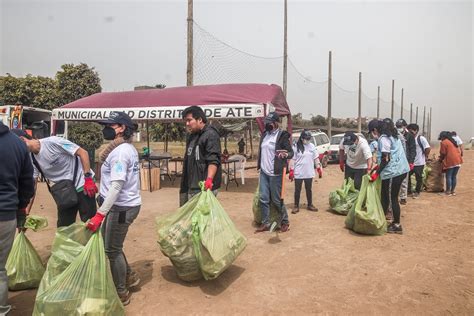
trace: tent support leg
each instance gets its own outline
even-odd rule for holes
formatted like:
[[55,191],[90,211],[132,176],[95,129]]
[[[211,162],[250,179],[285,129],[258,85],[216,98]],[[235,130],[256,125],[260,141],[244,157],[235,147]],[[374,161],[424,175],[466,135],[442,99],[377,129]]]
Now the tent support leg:
[[148,155],[148,176],[149,192],[152,192],[151,175],[151,163],[150,161],[151,151],[149,137],[149,122],[148,119],[146,123],[147,139]]

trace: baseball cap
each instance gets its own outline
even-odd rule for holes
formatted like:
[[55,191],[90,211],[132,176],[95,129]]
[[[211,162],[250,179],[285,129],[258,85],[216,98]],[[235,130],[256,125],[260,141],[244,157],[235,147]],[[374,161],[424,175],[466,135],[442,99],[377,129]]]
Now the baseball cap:
[[10,131],[19,137],[23,137],[30,140],[32,139],[31,135],[30,135],[25,131],[21,129],[15,128],[17,129],[11,129]]
[[264,121],[265,123],[269,123],[278,122],[280,118],[278,114],[275,112],[271,112],[265,117]]
[[303,139],[311,139],[312,135],[311,132],[307,131],[308,130],[303,130],[301,133],[300,138]]
[[372,132],[374,129],[379,128],[380,128],[381,121],[377,120],[378,119],[375,119],[371,120],[368,124],[368,128],[369,132]]
[[353,145],[357,139],[357,135],[353,132],[346,132],[344,136],[343,145]]
[[398,119],[396,123],[396,127],[399,128],[406,126],[407,126],[407,122],[403,119]]
[[114,111],[109,114],[108,120],[104,120],[98,122],[101,124],[107,125],[110,124],[119,124],[124,125],[134,130],[136,129],[136,125],[133,122],[129,115],[128,115],[124,112]]

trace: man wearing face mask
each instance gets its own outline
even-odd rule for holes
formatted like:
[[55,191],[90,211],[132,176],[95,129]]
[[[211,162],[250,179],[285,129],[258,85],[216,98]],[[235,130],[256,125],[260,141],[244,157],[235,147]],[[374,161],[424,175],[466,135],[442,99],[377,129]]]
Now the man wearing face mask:
[[[402,143],[411,172],[414,168],[414,162],[416,155],[416,144],[414,136],[408,131],[407,126],[407,122],[403,119],[399,119],[396,123],[396,127],[400,136]],[[400,204],[406,205],[407,201],[408,187],[409,179],[409,175],[403,180],[401,187],[400,194]]]
[[259,185],[260,202],[262,213],[262,224],[255,232],[260,232],[269,231],[271,223],[269,222],[270,206],[270,202],[275,205],[280,214],[281,226],[281,232],[285,232],[289,230],[289,223],[287,210],[281,199],[281,194],[283,171],[284,167],[287,166],[287,159],[291,159],[294,153],[290,141],[290,134],[286,131],[281,130],[278,125],[279,119],[279,115],[275,112],[270,112],[264,120],[265,126],[265,131],[262,136],[260,143],[257,168],[260,172],[259,181]]
[[[354,185],[357,190],[359,190],[362,182],[362,177],[366,174],[368,170],[371,170],[373,161],[372,156],[372,152],[366,139],[358,136],[353,132],[346,132],[339,145],[339,163],[341,171],[344,172],[345,179],[350,178],[354,180]],[[346,158],[344,162],[344,157]]]
[[[76,144],[62,138],[54,136],[40,139],[34,139],[24,131],[20,129],[11,130],[24,141],[31,155],[34,168],[34,180],[41,174],[48,182],[57,183],[62,180],[69,180],[73,181],[77,192],[77,204],[67,208],[58,207],[58,214],[57,227],[68,226],[75,222],[78,212],[82,222],[86,221],[95,215],[96,209],[95,195],[98,191],[93,179],[94,174],[90,167],[89,157],[88,152]],[[34,195],[26,210],[27,215],[32,207],[34,199]]]
[[136,287],[140,282],[138,275],[130,268],[123,250],[123,244],[130,226],[138,216],[141,206],[141,200],[139,174],[139,161],[138,154],[132,143],[132,137],[137,127],[125,112],[111,112],[107,120],[99,123],[105,125],[103,132],[104,139],[111,141],[99,155],[99,159],[102,164],[101,171],[101,183],[98,201],[100,205],[96,215],[87,223],[87,228],[94,232],[101,226],[101,231],[104,238],[105,251],[109,260],[112,274],[117,293],[124,306],[130,302],[130,288]]

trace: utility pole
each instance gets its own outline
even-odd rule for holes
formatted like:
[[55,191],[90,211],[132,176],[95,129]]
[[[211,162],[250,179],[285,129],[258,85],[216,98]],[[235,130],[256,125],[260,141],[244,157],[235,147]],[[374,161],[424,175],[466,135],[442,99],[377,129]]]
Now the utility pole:
[[395,80],[392,80],[392,91],[391,108],[391,118],[393,122],[394,116],[394,90]]
[[412,121],[413,109],[413,103],[410,103],[410,121],[409,121],[411,125]]
[[187,86],[192,86],[193,84],[193,0],[188,0],[188,7],[187,30]]
[[380,86],[378,86],[377,99],[377,119],[381,118],[380,117]]
[[283,92],[285,96],[286,98],[287,96],[287,57],[288,59],[287,52],[287,0],[284,0],[284,44],[283,65]]
[[328,135],[330,139],[332,135],[332,115],[331,111],[332,103],[332,53],[333,52],[329,51],[329,60],[328,81],[328,102],[327,121],[327,125]]
[[361,126],[362,122],[361,115],[361,94],[362,88],[361,90],[362,78],[362,74],[363,73],[359,72],[359,83],[358,100],[358,132],[361,133]]
[[423,115],[423,122],[422,135],[426,136],[425,135],[425,122],[426,110],[426,106],[424,106]]
[[431,142],[432,124],[432,107],[430,107],[429,120],[429,136]]
[[418,105],[416,108],[416,118],[415,123],[418,124]]
[[401,92],[401,113],[400,118],[404,119],[403,118],[403,114],[404,108],[403,104],[404,100],[404,90],[402,87]]

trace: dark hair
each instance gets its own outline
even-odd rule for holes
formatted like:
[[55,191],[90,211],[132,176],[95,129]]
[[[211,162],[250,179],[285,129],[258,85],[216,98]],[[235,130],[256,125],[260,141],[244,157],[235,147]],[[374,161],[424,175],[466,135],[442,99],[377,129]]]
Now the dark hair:
[[134,123],[134,127],[133,129],[126,125],[122,125],[125,126],[125,129],[122,135],[122,137],[126,140],[131,139],[129,138],[133,137],[134,133],[138,128],[138,124]]
[[188,114],[191,114],[193,118],[197,120],[200,118],[202,119],[203,123],[207,123],[207,119],[204,112],[202,108],[198,106],[190,106],[183,110],[182,117],[184,120]]
[[393,122],[390,118],[385,118],[382,122],[381,121],[379,133],[382,135],[383,134],[389,137],[399,138],[398,137],[398,131],[395,127],[394,123]]
[[457,149],[458,145],[457,142],[453,139],[452,135],[453,134],[448,131],[442,131],[439,136],[438,140],[444,141],[442,140],[448,139]]
[[409,130],[413,130],[417,132],[419,131],[419,126],[417,124],[413,123],[412,123],[408,125],[407,128]]
[[305,129],[305,130],[302,131],[298,140],[296,144],[297,148],[297,152],[305,153],[304,152],[304,147],[303,140],[306,136],[307,137],[311,138],[311,133]]
[[453,136],[457,136],[457,133],[454,131],[452,131],[451,134]]

